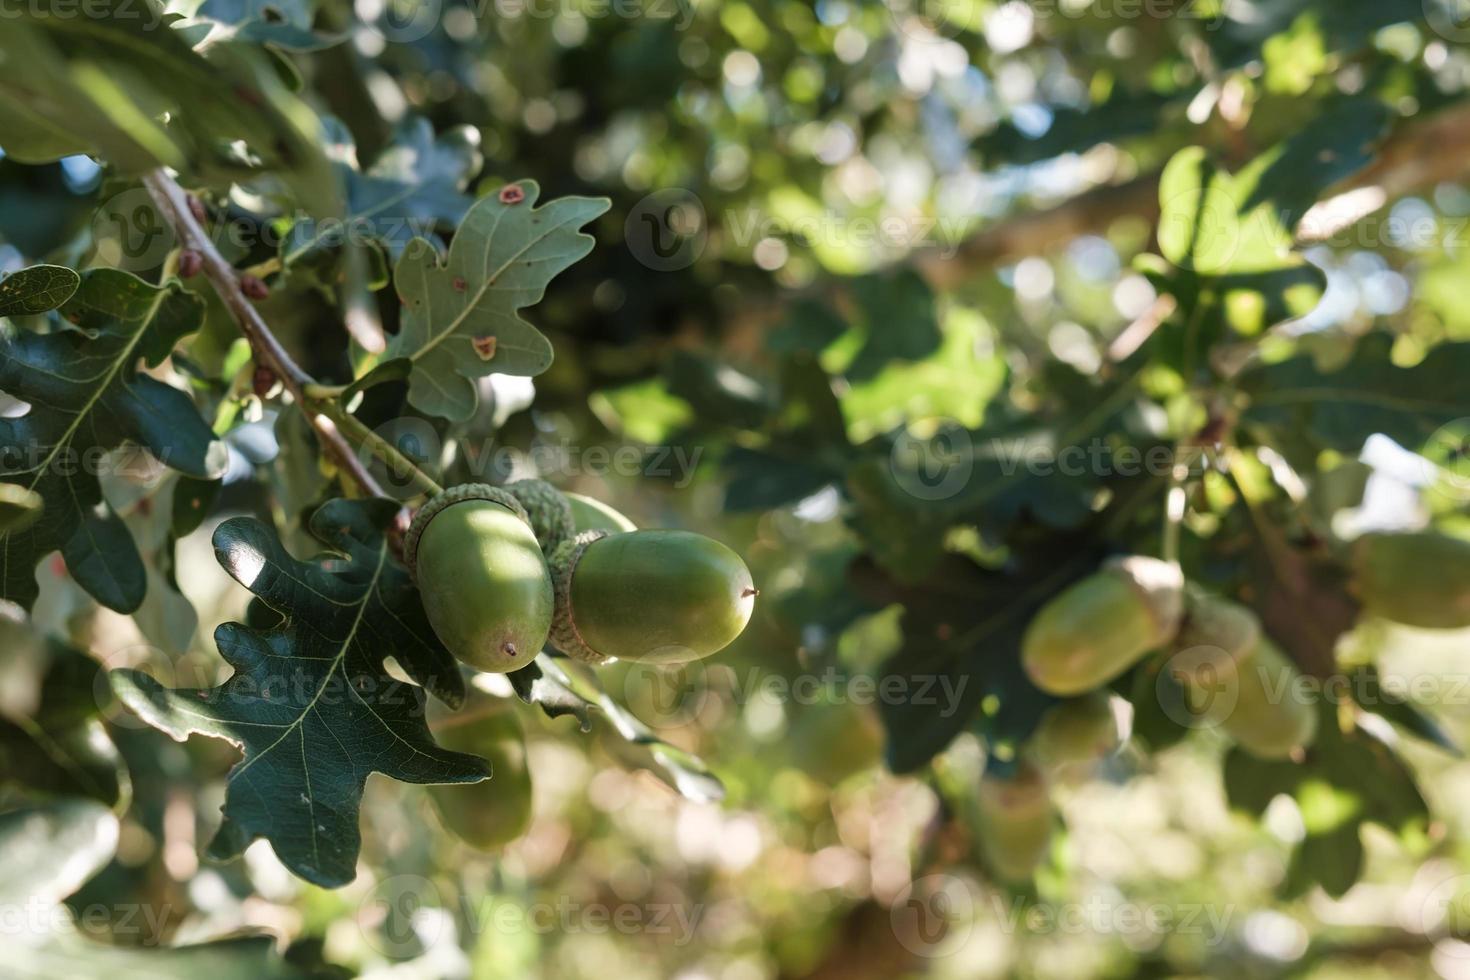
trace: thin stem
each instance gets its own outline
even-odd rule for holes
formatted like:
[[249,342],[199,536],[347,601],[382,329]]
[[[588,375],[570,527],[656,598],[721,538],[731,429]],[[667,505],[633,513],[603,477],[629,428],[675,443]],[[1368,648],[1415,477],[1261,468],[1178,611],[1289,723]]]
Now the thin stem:
[[1181,527],[1187,504],[1187,496],[1185,485],[1189,472],[1187,464],[1179,460],[1180,444],[1176,444],[1174,456],[1175,460],[1171,471],[1169,487],[1165,499],[1165,510],[1161,544],[1161,557],[1170,564],[1178,565]]
[[432,495],[442,492],[443,488],[394,446],[334,402],[322,404],[322,412],[336,424],[344,436],[355,445],[368,449],[371,454],[390,468],[397,476],[410,482],[419,492]]
[[250,344],[258,363],[273,371],[308,418],[325,450],[366,494],[384,497],[382,489],[331,420],[313,410],[304,390],[313,380],[289,355],[241,288],[239,274],[219,252],[191,211],[186,193],[164,169],[158,169],[143,176],[143,184],[182,244],[201,256],[203,272]]

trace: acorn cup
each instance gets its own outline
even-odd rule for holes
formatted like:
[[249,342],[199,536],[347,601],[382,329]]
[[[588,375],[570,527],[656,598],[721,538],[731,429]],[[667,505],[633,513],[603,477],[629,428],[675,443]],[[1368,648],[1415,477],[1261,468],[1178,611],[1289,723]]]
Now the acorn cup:
[[433,733],[436,741],[445,748],[484,757],[491,765],[491,778],[478,783],[431,785],[426,788],[444,826],[467,844],[480,850],[493,851],[520,837],[530,825],[532,806],[532,783],[521,725],[511,705],[498,699],[488,704],[476,702],[456,712],[436,716]]
[[1043,691],[1061,697],[1076,696],[1098,688],[1126,672],[1146,654],[1171,642],[1178,628],[1183,606],[1183,575],[1177,565],[1142,555],[1109,559],[1100,571],[1072,585],[1043,606],[1029,625],[1023,638],[1022,663],[1032,682]]
[[479,671],[507,674],[528,664],[541,650],[549,636],[555,598],[549,569],[524,510],[511,493],[488,485],[468,484],[445,490],[419,509],[404,540],[405,559],[415,576],[428,620],[441,641],[455,657]]
[[1300,697],[1300,673],[1288,657],[1264,635],[1258,618],[1247,607],[1216,596],[1190,595],[1188,616],[1175,643],[1178,651],[1170,661],[1169,672],[1184,688],[1189,710],[1200,726],[1217,723],[1233,740],[1254,756],[1271,759],[1284,758],[1311,744],[1316,734],[1317,714],[1312,705]]
[[1048,854],[1051,840],[1053,816],[1047,783],[1040,771],[1027,762],[1022,762],[1013,776],[1006,778],[990,775],[981,778],[977,794],[977,812],[980,850],[988,866],[1003,880],[1016,884],[1029,880]]
[[544,554],[549,555],[562,543],[572,537],[575,532],[575,524],[572,509],[564,495],[548,482],[538,479],[523,479],[507,485],[505,489],[511,493],[525,510],[532,528]]
[[602,532],[587,532],[562,545],[551,559],[557,604],[551,637],[558,649],[569,656],[597,665],[615,659],[646,663],[677,663],[705,658],[733,643],[748,623],[757,594],[748,569],[738,555],[723,544],[697,534],[675,530],[645,530],[608,535]]
[[1367,612],[1401,624],[1424,629],[1470,629],[1470,541],[1433,532],[1366,534],[1353,543],[1351,560],[1355,589]]

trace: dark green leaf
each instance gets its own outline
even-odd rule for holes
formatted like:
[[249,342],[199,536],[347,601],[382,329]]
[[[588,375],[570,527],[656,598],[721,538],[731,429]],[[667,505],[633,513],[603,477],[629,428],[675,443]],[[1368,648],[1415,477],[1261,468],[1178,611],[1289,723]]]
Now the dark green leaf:
[[1355,456],[1370,435],[1380,432],[1411,451],[1422,448],[1439,427],[1470,414],[1470,343],[1448,343],[1432,348],[1420,363],[1409,368],[1396,367],[1390,359],[1391,337],[1380,332],[1364,337],[1348,362],[1335,370],[1322,369],[1307,355],[1250,370],[1239,378],[1240,388],[1250,396],[1250,404],[1242,416],[1243,423],[1257,428],[1264,439],[1289,446],[1300,445],[1303,438],[1315,449],[1332,449]]
[[268,527],[248,517],[228,520],[214,533],[216,556],[229,573],[283,619],[270,630],[225,623],[215,633],[220,652],[236,671],[222,686],[208,690],[167,690],[143,673],[115,670],[112,683],[125,703],[152,724],[180,741],[195,733],[228,739],[244,749],[244,760],[230,772],[222,825],[209,851],[218,858],[237,857],[255,838],[266,837],[288,869],[317,884],[332,888],[353,880],[360,843],[358,816],[364,784],[373,771],[412,783],[477,782],[488,774],[481,759],[437,747],[425,722],[425,696],[421,688],[392,678],[384,664],[391,655],[411,677],[452,706],[462,702],[465,688],[457,664],[433,634],[407,571],[394,558],[384,533],[396,520],[398,506],[389,500],[352,501],[327,502],[311,519],[311,534],[341,555],[304,562],[288,554]]
[[[208,60],[169,26],[170,17],[156,0],[96,0],[83,14],[65,0],[37,0],[14,10],[0,33],[0,129],[7,154],[24,162],[41,163],[80,153],[97,154],[123,174],[140,174],[161,165],[225,172],[242,177],[265,170],[289,174],[301,195],[301,204],[317,213],[337,213],[335,189],[319,180],[330,172],[320,152],[315,120],[286,90],[261,52],[244,43],[227,42],[211,45]],[[253,159],[230,155],[223,149],[239,139],[249,145]]]
[[0,279],[0,317],[41,314],[56,309],[62,305],[75,293],[81,282],[80,276],[73,269],[51,265],[40,265],[21,270]]
[[199,327],[203,305],[174,282],[158,288],[117,270],[92,270],[60,312],[79,328],[42,335],[11,326],[0,327],[0,390],[30,404],[30,412],[18,418],[0,420],[0,451],[5,455],[1,479],[44,498],[42,516],[27,528],[0,533],[0,551],[5,557],[4,595],[28,608],[38,594],[33,572],[37,561],[60,548],[76,581],[103,604],[127,613],[143,599],[144,571],[132,541],[116,517],[96,510],[102,499],[97,475],[103,452],[132,441],[172,468],[203,479],[220,475],[228,456],[185,394],[137,371],[139,360],[154,367],[166,360],[176,341]]
[[852,284],[854,299],[861,311],[866,333],[866,341],[846,372],[855,379],[867,379],[876,375],[892,360],[919,360],[934,352],[942,341],[934,306],[934,296],[926,282],[912,269],[904,268],[896,272],[870,275],[854,280]]

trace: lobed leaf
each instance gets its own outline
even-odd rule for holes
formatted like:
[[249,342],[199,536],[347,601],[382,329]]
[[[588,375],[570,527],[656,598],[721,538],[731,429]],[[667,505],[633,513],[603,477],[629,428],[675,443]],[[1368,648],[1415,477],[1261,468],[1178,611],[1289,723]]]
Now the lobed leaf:
[[428,731],[422,687],[393,678],[385,663],[390,656],[421,686],[456,708],[465,696],[458,664],[434,635],[408,572],[395,558],[385,533],[397,519],[397,503],[381,499],[365,501],[330,500],[310,520],[310,533],[336,554],[304,562],[288,554],[270,527],[249,517],[228,520],[215,531],[214,546],[220,565],[256,596],[269,627],[226,622],[214,634],[221,654],[236,672],[213,689],[169,690],[139,671],[116,670],[111,678],[121,700],[152,725],[181,741],[193,733],[227,739],[243,749],[244,758],[228,775],[223,822],[209,850],[221,860],[238,856],[255,839],[265,837],[291,872],[326,888],[352,881],[361,842],[358,819],[365,782],[374,771],[411,783],[475,783],[490,775],[483,759],[439,748]]
[[135,610],[144,597],[145,573],[135,545],[119,518],[104,507],[98,476],[104,453],[130,442],[145,448],[162,463],[191,476],[211,478],[222,474],[228,453],[201,418],[187,395],[137,370],[139,361],[155,368],[167,358],[176,342],[199,327],[204,305],[175,282],[156,287],[122,271],[102,269],[88,271],[75,295],[61,307],[61,314],[78,328],[41,335],[12,325],[0,325],[0,390],[30,405],[26,415],[0,420],[0,482],[41,497],[45,505],[31,522],[0,531],[0,586],[4,597],[29,608],[38,594],[33,568],[47,555],[60,549],[76,582],[103,604],[122,613]]
[[477,202],[464,219],[444,261],[430,242],[419,238],[410,243],[397,264],[394,281],[404,307],[402,327],[387,349],[386,360],[404,358],[411,362],[408,402],[424,413],[462,422],[473,414],[477,400],[473,379],[495,373],[528,376],[547,370],[553,357],[550,341],[517,314],[520,309],[538,303],[551,279],[591,251],[594,239],[578,230],[608,209],[607,200],[568,196],[535,208],[539,188],[534,181],[521,181]]

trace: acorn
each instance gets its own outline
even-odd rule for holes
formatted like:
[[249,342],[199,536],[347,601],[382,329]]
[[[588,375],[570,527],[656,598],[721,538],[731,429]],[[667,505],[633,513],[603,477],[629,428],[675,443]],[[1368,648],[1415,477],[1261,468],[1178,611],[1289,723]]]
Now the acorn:
[[498,698],[485,707],[475,704],[435,720],[434,739],[445,748],[484,757],[491,764],[491,778],[472,784],[428,785],[427,790],[444,826],[471,847],[493,852],[523,835],[530,825],[532,809],[532,784],[522,729],[513,707]]
[[1122,744],[1122,733],[1108,694],[1102,691],[1094,691],[1080,697],[1064,701],[1047,710],[1039,726],[1028,741],[1029,754],[1043,769],[1053,773],[1061,773],[1091,766],[1116,753]]
[[1355,588],[1367,612],[1404,625],[1426,629],[1470,629],[1470,541],[1433,532],[1426,532],[1366,534],[1353,543],[1351,563],[1355,574]]
[[1264,635],[1257,615],[1238,603],[1215,596],[1190,595],[1189,614],[1176,639],[1177,654],[1170,660],[1170,672],[1184,687],[1191,711],[1199,718],[1214,722],[1251,754],[1264,758],[1283,758],[1314,741],[1318,716],[1312,705],[1298,697],[1300,672],[1287,656]]
[[1175,564],[1141,555],[1110,559],[1099,572],[1074,584],[1044,605],[1027,628],[1022,645],[1023,666],[1034,684],[1045,692],[1062,697],[1076,696],[1096,689],[1122,674],[1149,652],[1170,642],[1178,628],[1183,606],[1183,575]]
[[563,495],[570,507],[576,533],[591,531],[601,531],[609,533],[619,533],[637,530],[636,523],[606,503],[577,493],[568,492]]
[[616,659],[648,663],[679,663],[708,657],[737,639],[749,620],[756,595],[748,568],[736,553],[723,544],[697,534],[676,530],[646,530],[610,535],[597,531],[580,534],[557,549],[551,561],[557,603],[551,638],[561,652],[593,664]]
[[1046,779],[1035,766],[1023,761],[1012,776],[1005,778],[988,774],[980,780],[977,795],[978,840],[981,852],[990,868],[1005,881],[1017,883],[1029,880],[1048,854],[1052,832],[1052,811]]
[[538,479],[525,479],[509,484],[506,488],[520,503],[529,517],[530,523],[544,554],[549,555],[562,543],[574,535],[574,521],[570,505],[561,492],[548,482]]
[[405,559],[414,573],[428,620],[444,645],[461,661],[484,672],[505,673],[521,669],[539,653],[549,636],[555,599],[549,570],[526,513],[514,496],[502,489],[482,484],[467,484],[444,490],[419,509],[404,539]]

